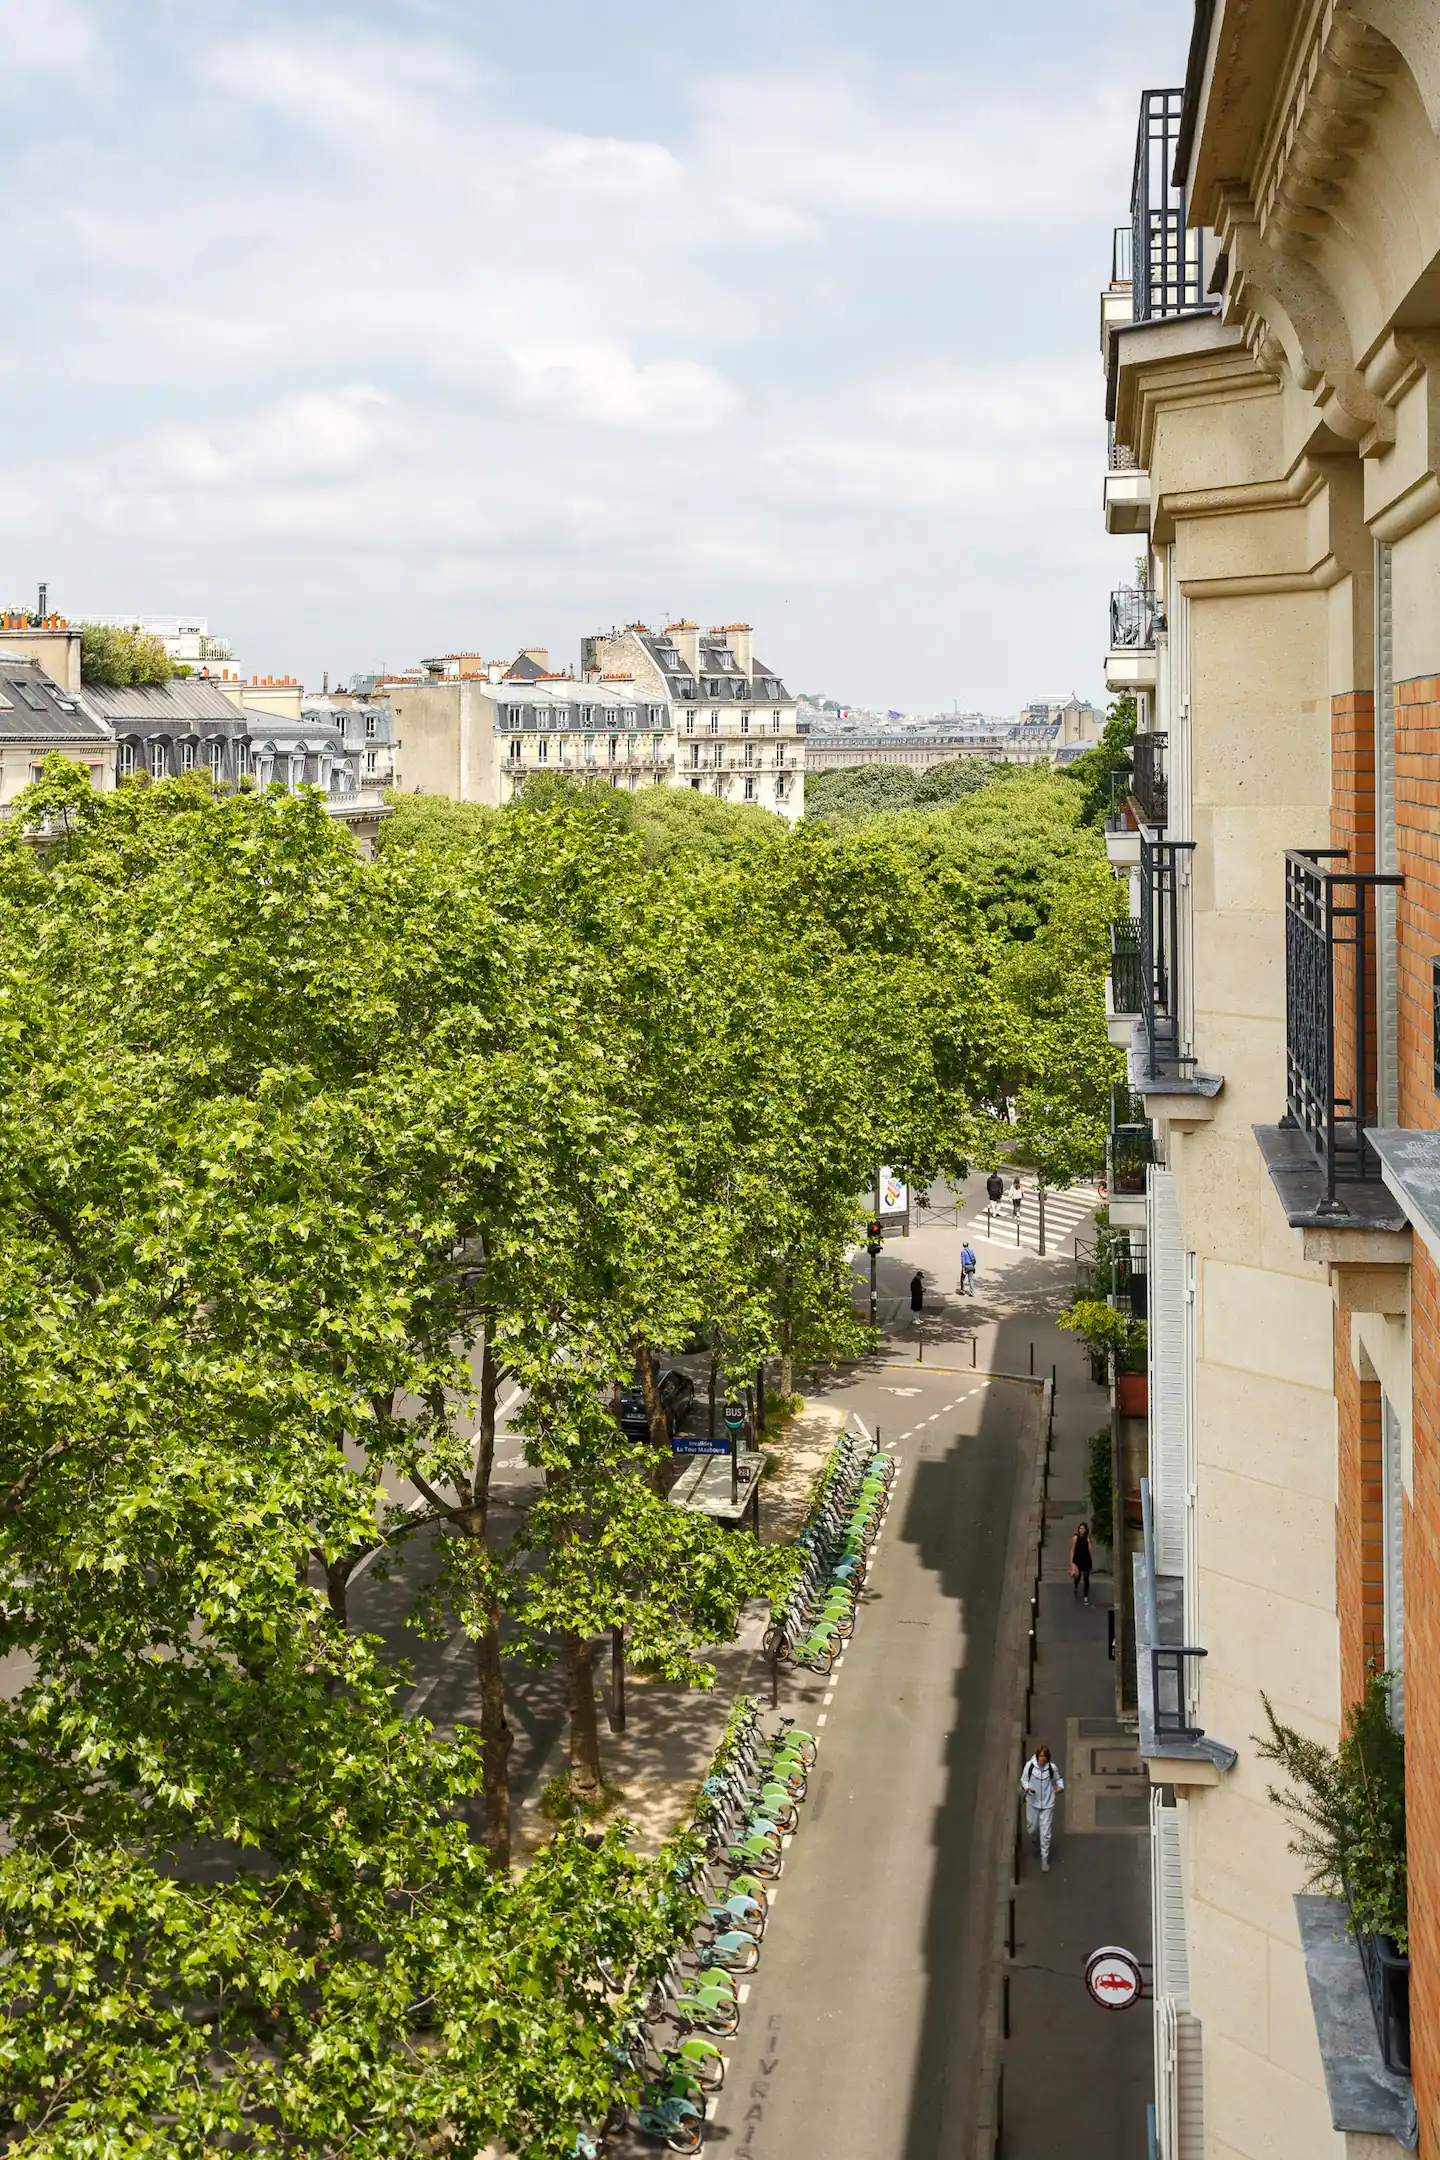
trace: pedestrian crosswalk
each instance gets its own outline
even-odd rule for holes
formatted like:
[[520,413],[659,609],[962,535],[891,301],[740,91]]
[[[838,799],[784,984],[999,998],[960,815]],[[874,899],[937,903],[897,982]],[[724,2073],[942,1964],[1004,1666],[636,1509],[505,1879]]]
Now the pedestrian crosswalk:
[[[972,1243],[980,1242],[1033,1252],[1038,1250],[1040,1219],[1039,1193],[1033,1182],[1024,1184],[1017,1228],[1010,1189],[999,1204],[993,1207],[982,1190],[977,1200],[960,1212],[960,1227]],[[1046,1190],[1044,1199],[1046,1253],[1052,1256],[1070,1249],[1070,1242],[1077,1233],[1087,1235],[1100,1197],[1094,1185],[1084,1184],[1058,1191]]]

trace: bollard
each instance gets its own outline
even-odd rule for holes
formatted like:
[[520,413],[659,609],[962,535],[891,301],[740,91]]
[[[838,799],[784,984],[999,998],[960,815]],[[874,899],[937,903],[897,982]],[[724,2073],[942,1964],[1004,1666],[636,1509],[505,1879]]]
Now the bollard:
[[1013,1960],[1016,1948],[1016,1920],[1015,1901],[1012,1896],[1009,1901],[1008,1912],[1007,1946],[1009,1956]]
[[972,1369],[975,1369],[977,1364],[977,1344],[978,1338],[972,1335]]
[[1034,1344],[1032,1340],[1029,1346],[1029,1368],[1030,1376],[1034,1377]]
[[1002,2038],[1007,2041],[1010,2037],[1010,1977],[1008,1973],[1003,1976],[1002,1989]]

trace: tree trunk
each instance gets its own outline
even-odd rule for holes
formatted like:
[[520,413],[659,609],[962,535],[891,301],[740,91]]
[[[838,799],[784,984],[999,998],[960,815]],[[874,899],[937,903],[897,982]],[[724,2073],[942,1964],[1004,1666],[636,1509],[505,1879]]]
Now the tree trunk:
[[350,1577],[362,1554],[357,1551],[342,1556],[326,1565],[326,1593],[331,1615],[342,1632],[348,1630],[348,1588]]
[[501,1369],[487,1336],[482,1354],[478,1443],[469,1504],[461,1516],[461,1530],[475,1549],[473,1557],[484,1572],[484,1586],[478,1593],[484,1624],[475,1641],[476,1673],[480,1696],[486,1845],[497,1868],[509,1869],[511,1847],[509,1762],[514,1739],[507,1717],[501,1645],[501,1611],[489,1574],[487,1537],[489,1488],[494,1464],[496,1411]]
[[708,1395],[708,1436],[713,1442],[716,1432],[716,1417],[719,1362],[719,1346],[713,1344],[710,1357]]
[[594,1687],[592,1639],[571,1633],[566,1639],[570,1720],[570,1777],[572,1798],[583,1804],[599,1796],[602,1780],[599,1733]]
[[658,1363],[654,1352],[648,1345],[636,1345],[635,1354],[646,1408],[649,1437],[652,1444],[660,1450],[668,1450],[669,1436],[668,1424],[659,1391]]

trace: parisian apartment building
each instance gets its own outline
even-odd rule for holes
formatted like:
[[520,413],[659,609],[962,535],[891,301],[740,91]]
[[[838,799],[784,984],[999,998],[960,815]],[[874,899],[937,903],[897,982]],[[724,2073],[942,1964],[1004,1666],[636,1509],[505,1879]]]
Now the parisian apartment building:
[[761,806],[794,821],[803,815],[804,752],[793,698],[778,675],[755,658],[749,625],[732,625],[705,633],[681,621],[656,632],[640,624],[583,639],[579,671],[552,669],[548,648],[528,647],[507,665],[466,652],[439,656],[408,675],[384,679],[392,713],[396,788],[500,806],[522,792],[530,774],[550,772],[631,791],[654,786],[682,787],[729,802]]
[[[1129,1070],[1115,1096],[1109,1170],[1118,1300],[1147,1318],[1147,1370],[1115,1415],[1115,1470],[1125,1550],[1119,1697],[1137,1723],[1151,1786],[1155,2152],[1164,2160],[1305,2160],[1440,2151],[1440,595],[1440,51],[1435,8],[1392,0],[1201,0],[1173,87],[1143,95],[1129,216],[1118,228],[1100,316],[1110,443],[1103,514],[1136,566],[1110,600],[1108,686],[1135,694],[1140,724],[1129,769],[1117,777],[1106,847],[1129,904],[1115,932],[1109,1023]],[[1315,1886],[1270,1788],[1286,1780],[1259,1751],[1268,1716],[1333,1750],[1372,1676],[1383,1674],[1389,1722],[1404,1734],[1408,1940],[1352,1922],[1346,1877]]]

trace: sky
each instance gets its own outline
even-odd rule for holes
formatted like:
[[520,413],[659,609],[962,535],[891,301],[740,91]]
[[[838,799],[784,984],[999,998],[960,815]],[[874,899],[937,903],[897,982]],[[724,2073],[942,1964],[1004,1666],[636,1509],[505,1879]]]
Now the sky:
[[536,643],[569,665],[584,633],[635,620],[751,621],[758,651],[792,688],[884,708],[1012,712],[1032,696],[1101,693],[1107,588],[1128,579],[1135,544],[1106,538],[1099,515],[1105,439],[1097,309],[1114,225],[1126,218],[1138,91],[1184,77],[1187,0],[726,0],[367,0],[336,8],[255,0],[0,0],[0,195],[7,207],[0,602],[31,604],[40,578],[62,613],[202,613],[249,672],[338,678],[455,649],[502,657]]

